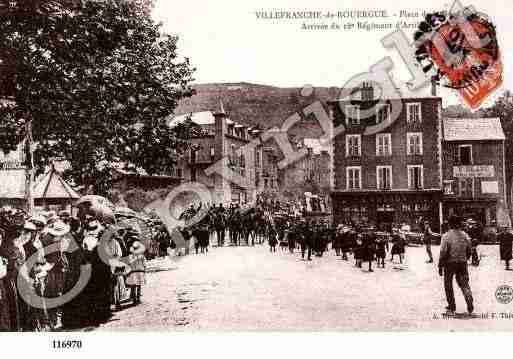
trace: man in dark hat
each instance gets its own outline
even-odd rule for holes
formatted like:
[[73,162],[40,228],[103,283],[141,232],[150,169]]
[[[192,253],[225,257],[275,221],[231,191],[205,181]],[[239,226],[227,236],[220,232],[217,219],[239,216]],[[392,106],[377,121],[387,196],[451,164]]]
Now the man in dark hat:
[[450,314],[454,313],[456,309],[453,286],[453,279],[455,276],[458,285],[462,291],[467,305],[468,314],[472,314],[474,310],[473,298],[469,283],[468,264],[467,262],[471,255],[472,246],[470,237],[462,230],[462,219],[456,215],[449,218],[449,231],[443,235],[441,243],[439,262],[439,274],[444,277],[444,286],[448,305],[446,308]]

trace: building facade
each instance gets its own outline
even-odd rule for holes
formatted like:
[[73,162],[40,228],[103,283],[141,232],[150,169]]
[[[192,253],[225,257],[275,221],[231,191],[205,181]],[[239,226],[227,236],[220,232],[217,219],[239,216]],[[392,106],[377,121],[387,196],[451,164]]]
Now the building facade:
[[503,221],[502,217],[506,212],[506,192],[504,146],[505,137],[499,118],[458,119],[448,118],[443,120],[443,212],[445,217],[455,214],[474,219],[485,225],[491,225]]
[[[256,146],[250,150],[250,153],[243,152],[242,148],[259,135],[259,131],[233,121],[223,112],[204,111],[175,117],[170,122],[170,126],[188,118],[203,129],[204,134],[190,140],[194,147],[179,161],[178,166],[183,176],[184,182],[198,182],[206,186],[210,190],[214,203],[234,203],[245,204],[255,202],[257,193],[257,188],[265,179],[263,167],[263,149],[261,145]],[[221,165],[221,170],[210,174],[206,170],[213,165],[225,160],[227,165],[226,172]],[[241,184],[231,180],[228,169],[244,178]]]
[[[436,227],[441,223],[440,213],[442,186],[442,171],[440,154],[441,144],[441,109],[442,101],[440,97],[406,98],[394,101],[376,99],[372,88],[363,87],[361,97],[347,101],[335,101],[328,103],[335,129],[342,124],[346,129],[334,138],[334,188],[331,194],[332,198],[333,214],[335,223],[369,223],[388,230],[391,225],[404,223],[413,224],[427,219]],[[377,133],[368,134],[369,130],[377,125],[381,125]],[[398,115],[392,118],[392,112]],[[364,119],[362,113],[368,114]]]

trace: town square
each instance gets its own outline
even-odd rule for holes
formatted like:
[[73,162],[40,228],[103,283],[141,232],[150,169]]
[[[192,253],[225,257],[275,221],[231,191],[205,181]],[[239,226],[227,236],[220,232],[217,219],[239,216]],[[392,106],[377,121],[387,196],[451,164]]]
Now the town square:
[[[399,5],[378,10],[369,0],[357,8],[295,10],[263,7],[249,12],[242,4],[232,4],[234,13],[222,21],[215,16],[228,13],[214,4],[181,4],[193,17],[178,17],[169,2],[148,0],[40,0],[0,2],[0,331],[14,333],[274,331],[399,332],[510,331],[513,318],[513,227],[513,100],[507,30],[512,27],[491,7],[492,16],[456,1],[449,10],[412,9]],[[351,26],[325,25],[324,17],[341,18]],[[292,25],[311,20],[320,21],[295,34]],[[341,36],[345,46],[335,46]]]

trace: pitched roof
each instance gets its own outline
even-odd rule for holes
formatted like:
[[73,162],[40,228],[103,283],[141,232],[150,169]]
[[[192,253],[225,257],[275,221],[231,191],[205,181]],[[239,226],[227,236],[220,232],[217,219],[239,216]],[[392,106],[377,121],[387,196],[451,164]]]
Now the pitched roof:
[[185,121],[189,116],[192,122],[198,125],[204,125],[215,124],[215,118],[211,111],[201,111],[203,112],[198,112],[187,114],[182,115],[174,117],[168,122],[169,126],[174,126]]
[[463,119],[455,118],[443,118],[444,136],[444,141],[458,141],[481,140],[504,140],[505,136],[499,118],[467,118]]
[[33,190],[33,194],[34,198],[55,199],[77,199],[81,196],[74,190],[71,187],[56,171],[53,165],[49,172],[48,172],[39,180],[34,184]]
[[[202,111],[200,112],[189,113],[173,117],[168,118],[168,125],[172,127],[176,125],[185,121],[189,116],[192,122],[198,125],[211,125],[215,124],[214,112],[210,111]],[[234,122],[228,118],[226,120],[227,124],[234,124]]]

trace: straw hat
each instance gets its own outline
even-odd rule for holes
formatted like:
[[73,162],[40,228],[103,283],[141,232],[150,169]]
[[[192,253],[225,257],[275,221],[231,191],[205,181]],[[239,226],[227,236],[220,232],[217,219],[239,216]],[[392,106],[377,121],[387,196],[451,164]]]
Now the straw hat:
[[28,221],[26,221],[24,225],[23,229],[27,231],[36,231],[37,229],[36,225],[32,222]]
[[63,222],[59,220],[57,220],[47,227],[47,233],[51,234],[52,236],[57,237],[63,236],[69,233],[70,229],[70,226]]
[[41,215],[37,215],[32,217],[28,219],[28,221],[36,225],[41,227],[46,225],[47,223],[47,218]]

